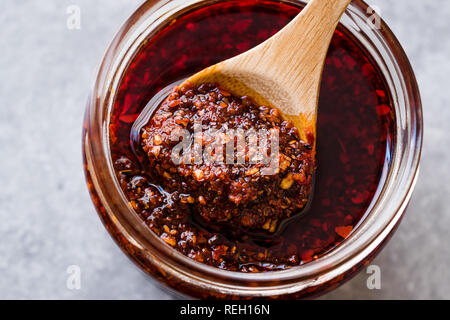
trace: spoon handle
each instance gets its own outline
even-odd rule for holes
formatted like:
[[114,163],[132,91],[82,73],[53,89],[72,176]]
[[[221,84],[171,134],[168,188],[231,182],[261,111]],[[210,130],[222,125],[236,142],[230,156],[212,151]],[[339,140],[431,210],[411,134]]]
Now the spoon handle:
[[318,99],[323,67],[332,36],[341,17],[351,0],[310,0],[308,4],[297,17],[275,35],[251,50],[203,70],[188,79],[191,84],[212,83],[218,83],[235,94],[242,96],[247,95],[253,98],[257,104],[277,107],[285,119],[291,120],[300,133],[301,138],[305,141],[315,140]]
[[[315,122],[321,80],[324,62],[334,32],[341,17],[351,0],[310,0],[307,6],[285,29],[272,39],[273,43],[271,44],[283,48],[283,52],[279,57],[281,64],[285,69],[285,83],[292,87],[292,92],[296,92],[296,96],[301,97],[303,114],[306,118]],[[288,72],[293,69],[296,72]]]
[[351,0],[310,0],[308,4],[297,17],[278,33],[254,49],[238,57],[240,64],[253,64],[249,69],[258,74],[265,75],[269,78],[273,79],[295,97],[299,106],[290,112],[292,116],[299,116],[297,110],[301,108],[302,117],[308,122],[315,123],[317,110],[317,105],[323,66],[332,36],[341,17]]

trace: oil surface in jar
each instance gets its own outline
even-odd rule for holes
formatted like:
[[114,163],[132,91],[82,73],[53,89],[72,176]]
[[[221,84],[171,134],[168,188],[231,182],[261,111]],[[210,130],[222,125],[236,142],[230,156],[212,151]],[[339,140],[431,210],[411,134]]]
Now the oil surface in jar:
[[[121,185],[130,202],[152,230],[167,243],[191,258],[223,269],[250,272],[281,270],[311,261],[330,251],[346,239],[363,218],[380,183],[382,173],[389,161],[394,132],[394,116],[387,87],[376,66],[359,44],[338,29],[335,33],[325,64],[320,96],[317,135],[317,167],[314,197],[307,212],[286,224],[275,237],[265,239],[247,238],[234,239],[225,232],[217,232],[197,223],[184,213],[190,212],[189,204],[175,207],[172,195],[164,191],[141,165],[142,161],[133,151],[130,141],[130,133],[134,122],[150,99],[164,88],[208,66],[248,50],[267,39],[287,24],[300,10],[296,6],[268,1],[228,1],[199,9],[180,18],[160,32],[143,47],[130,66],[122,81],[111,117],[110,130],[112,156]],[[156,205],[148,208],[139,205],[139,200],[142,196]]]

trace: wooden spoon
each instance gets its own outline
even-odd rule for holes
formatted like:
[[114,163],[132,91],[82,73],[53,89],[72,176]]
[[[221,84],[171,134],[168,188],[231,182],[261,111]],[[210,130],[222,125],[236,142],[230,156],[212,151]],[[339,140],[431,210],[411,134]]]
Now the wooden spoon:
[[279,32],[272,37],[256,47],[242,54],[207,68],[187,79],[184,84],[189,83],[195,85],[206,83],[214,83],[238,96],[249,96],[258,104],[278,108],[286,120],[291,120],[298,129],[301,139],[315,146],[316,134],[317,107],[323,66],[332,36],[341,17],[351,0],[310,0],[308,4],[299,15]]

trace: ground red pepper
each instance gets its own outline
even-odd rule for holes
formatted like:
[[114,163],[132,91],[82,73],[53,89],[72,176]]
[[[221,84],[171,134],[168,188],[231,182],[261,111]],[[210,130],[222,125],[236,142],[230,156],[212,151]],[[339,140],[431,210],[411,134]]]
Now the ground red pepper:
[[[273,108],[256,105],[250,97],[237,97],[213,84],[203,84],[199,86],[186,85],[174,87],[174,89],[152,115],[151,119],[142,129],[139,149],[143,149],[146,155],[145,162],[142,166],[150,180],[158,183],[164,190],[172,195],[172,200],[174,207],[179,202],[187,204],[191,210],[178,213],[199,218],[211,228],[218,230],[228,229],[234,233],[253,231],[274,233],[282,222],[304,208],[308,202],[311,191],[314,169],[314,151],[311,145],[300,140],[298,131],[292,122],[283,120],[279,111]],[[164,203],[149,203],[149,198],[141,195],[136,202],[145,210],[152,210]]]
[[[119,180],[131,204],[153,231],[167,243],[195,260],[225,269],[252,272],[278,270],[309,262],[328,252],[345,240],[362,219],[379,185],[384,166],[389,163],[394,133],[394,118],[388,89],[375,64],[356,41],[340,31],[335,33],[325,65],[319,104],[319,115],[317,133],[317,170],[313,201],[305,214],[296,216],[286,224],[272,237],[234,236],[223,230],[219,232],[197,223],[181,213],[190,211],[188,203],[173,206],[172,196],[146,174],[141,165],[142,159],[137,158],[130,143],[130,132],[134,121],[150,99],[161,89],[206,67],[247,50],[268,38],[289,22],[300,11],[296,6],[267,1],[229,1],[206,7],[186,15],[171,24],[145,45],[130,66],[122,81],[111,117],[110,131],[112,156]],[[155,204],[156,208],[149,210],[141,207],[138,200],[143,197],[148,204]]]

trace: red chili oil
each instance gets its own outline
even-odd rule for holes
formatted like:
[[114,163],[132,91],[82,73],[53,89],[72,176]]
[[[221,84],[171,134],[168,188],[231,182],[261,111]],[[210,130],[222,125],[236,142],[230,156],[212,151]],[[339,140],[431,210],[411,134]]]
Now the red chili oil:
[[[317,135],[317,168],[313,199],[307,211],[287,222],[276,235],[270,238],[258,239],[252,237],[235,239],[227,237],[226,233],[218,234],[192,222],[186,222],[208,240],[214,239],[214,245],[220,252],[223,244],[236,247],[240,259],[225,261],[211,258],[205,259],[196,254],[188,255],[199,261],[225,269],[246,272],[255,272],[280,270],[309,262],[334,249],[347,238],[362,220],[382,181],[382,174],[388,169],[394,136],[394,116],[388,88],[376,65],[359,43],[339,27],[334,35],[325,64],[320,96]],[[248,1],[229,1],[215,4],[187,13],[167,26],[145,44],[129,66],[118,91],[110,122],[111,151],[113,162],[125,158],[130,159],[131,165],[139,167],[139,162],[131,146],[130,135],[134,122],[151,98],[164,88],[206,67],[246,51],[267,39],[286,25],[302,9],[293,4],[252,0]],[[219,255],[213,251],[213,258]],[[120,179],[121,175],[118,169],[117,174]]]

